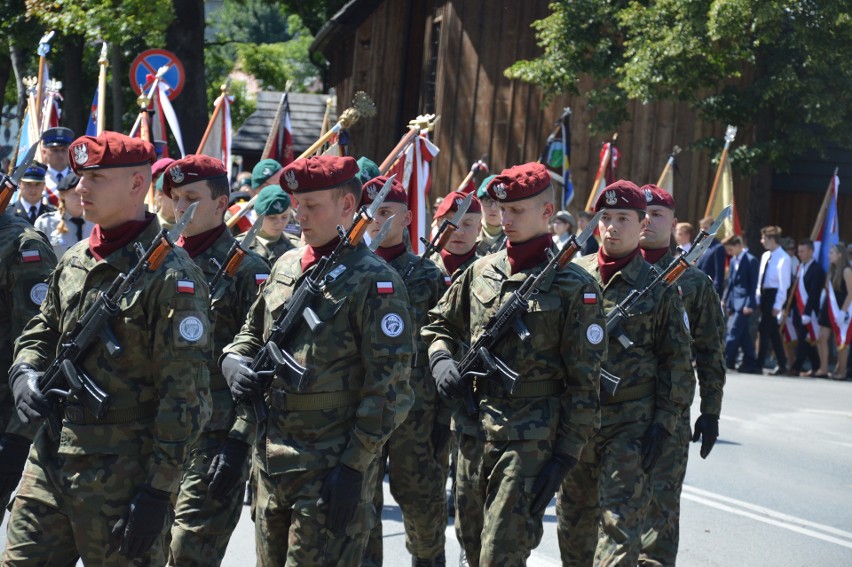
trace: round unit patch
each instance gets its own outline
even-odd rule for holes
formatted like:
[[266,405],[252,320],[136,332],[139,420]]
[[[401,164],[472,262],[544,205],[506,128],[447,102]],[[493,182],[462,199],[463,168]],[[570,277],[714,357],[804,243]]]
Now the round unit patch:
[[404,323],[401,317],[394,313],[388,313],[381,319],[381,330],[387,337],[394,338],[400,336],[404,329]]
[[588,326],[587,328],[586,335],[588,340],[591,344],[595,345],[599,344],[603,340],[604,334],[603,328],[598,324],[595,323]]
[[687,331],[690,331],[690,324],[688,316],[686,312],[684,310],[683,317],[683,321]]
[[198,317],[192,316],[186,316],[181,322],[179,326],[179,331],[182,338],[189,342],[196,342],[203,336],[204,330],[204,326],[202,322]]
[[45,298],[48,290],[48,285],[45,283],[38,283],[31,288],[30,293],[30,298],[33,303],[37,305],[41,305]]

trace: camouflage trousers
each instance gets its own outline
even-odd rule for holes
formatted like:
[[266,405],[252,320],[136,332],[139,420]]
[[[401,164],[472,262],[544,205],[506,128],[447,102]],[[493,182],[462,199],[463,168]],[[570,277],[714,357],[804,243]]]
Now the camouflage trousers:
[[227,431],[203,432],[184,466],[183,476],[175,508],[175,521],[171,531],[171,539],[168,565],[184,567],[195,566],[203,567],[219,565],[223,558],[231,536],[238,522],[243,506],[244,488],[249,472],[249,463],[245,462],[241,479],[236,488],[226,499],[220,500],[208,495],[209,479],[207,475],[210,464],[227,437]]
[[[380,514],[383,507],[383,483],[385,464],[389,460],[389,478],[390,490],[402,513],[406,537],[406,548],[414,557],[430,559],[444,552],[447,518],[446,487],[448,452],[446,445],[436,460],[431,439],[432,429],[436,419],[435,409],[433,405],[411,411],[401,426],[394,431],[384,448],[383,457],[379,462],[376,486],[373,501],[376,511]],[[371,531],[363,566],[381,566],[383,561],[382,544],[382,526],[380,520]]]
[[687,410],[679,421],[675,433],[667,439],[661,455],[651,473],[651,484],[652,494],[646,514],[642,539],[642,549],[639,565],[658,567],[675,565],[679,542],[680,498],[686,471],[691,435],[690,412]]
[[553,443],[549,440],[503,441],[484,441],[461,433],[458,437],[458,465],[456,483],[456,533],[471,566],[502,567],[523,566],[534,548],[541,542],[543,513],[534,515],[530,511],[533,498],[532,487],[541,468],[552,456]]
[[359,507],[355,518],[342,535],[335,534],[326,528],[326,508],[316,505],[322,484],[330,469],[299,471],[270,475],[265,471],[255,455],[253,475],[256,479],[255,506],[253,518],[255,523],[257,567],[305,566],[340,567],[357,566],[361,564],[370,531],[376,520],[376,513],[372,503],[376,480],[378,460],[374,460],[366,474]]
[[57,454],[55,445],[41,438],[47,435],[42,430],[30,454],[10,517],[2,565],[43,567],[74,566],[80,557],[86,565],[115,566],[161,566],[166,562],[163,540],[171,524],[168,520],[160,538],[145,557],[132,562],[115,552],[106,557],[112,528],[127,511],[138,486],[145,481],[145,463],[141,458],[124,455],[73,455]]
[[584,448],[579,462],[568,474],[558,494],[557,503],[557,532],[562,562],[566,565],[624,565],[635,566],[638,562],[645,511],[650,497],[650,484],[648,476],[642,469],[641,439],[653,420],[653,399],[602,406],[602,426]]

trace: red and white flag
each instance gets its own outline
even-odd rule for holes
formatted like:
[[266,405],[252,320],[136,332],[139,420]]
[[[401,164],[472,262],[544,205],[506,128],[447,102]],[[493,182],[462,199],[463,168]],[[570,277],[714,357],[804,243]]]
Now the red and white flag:
[[423,250],[423,245],[419,238],[427,238],[430,223],[427,217],[427,202],[431,186],[430,162],[437,156],[440,150],[429,140],[428,132],[421,132],[394,167],[389,171],[387,175],[396,174],[408,194],[408,205],[412,213],[412,221],[409,227],[412,250],[417,254],[421,254]]
[[810,316],[810,323],[804,325],[808,332],[806,337],[801,337],[811,343],[815,343],[819,334],[818,313],[806,313],[805,311],[809,296],[804,284],[804,271],[801,264],[798,269],[796,286],[794,295],[796,303],[800,316]]
[[214,103],[214,111],[207,129],[206,136],[196,153],[216,158],[221,159],[227,170],[229,180],[232,168],[231,157],[232,130],[230,106],[233,97],[223,94],[218,97]]
[[268,149],[262,159],[270,158],[279,162],[282,166],[286,166],[294,160],[294,155],[291,120],[289,102],[285,93],[281,108],[281,114],[274,119],[273,125],[275,129],[272,143],[268,145]]

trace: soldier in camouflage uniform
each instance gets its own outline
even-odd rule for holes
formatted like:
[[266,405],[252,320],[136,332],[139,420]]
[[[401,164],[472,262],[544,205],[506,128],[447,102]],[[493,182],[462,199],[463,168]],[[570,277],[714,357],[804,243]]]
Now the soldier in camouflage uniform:
[[[269,408],[269,419],[260,425],[253,458],[257,483],[255,519],[258,565],[358,565],[362,559],[370,530],[377,519],[372,503],[379,453],[395,427],[403,421],[414,399],[408,381],[413,351],[413,328],[406,291],[400,277],[361,242],[344,250],[313,309],[324,325],[313,331],[301,320],[280,346],[309,372],[303,390],[298,392],[296,378],[284,367],[279,368],[268,390],[263,391],[260,379],[248,366],[264,343],[275,320],[306,274],[322,257],[330,254],[339,242],[337,225],[350,226],[362,191],[354,158],[321,156],[289,163],[282,176],[299,203],[298,216],[307,246],[285,253],[274,266],[240,333],[226,349],[221,366],[236,399],[250,399],[262,393]],[[250,430],[244,413],[231,435],[246,436]]]
[[[446,521],[445,481],[447,474],[447,444],[450,434],[449,425],[450,419],[449,408],[438,399],[428,364],[426,345],[419,336],[419,330],[426,322],[428,312],[437,302],[445,288],[440,270],[430,261],[424,259],[410,275],[405,282],[416,332],[416,348],[411,372],[410,383],[416,399],[407,417],[386,443],[379,469],[374,504],[377,511],[383,508],[383,473],[388,457],[390,463],[389,476],[390,490],[402,513],[406,534],[406,547],[413,557],[413,566],[443,565]],[[406,251],[403,229],[411,223],[412,213],[408,208],[406,191],[395,178],[391,190],[376,214],[376,220],[368,231],[373,238],[390,217],[394,216],[393,224],[375,252],[401,275],[418,260],[418,256]],[[382,565],[382,527],[379,521],[371,532],[368,548],[362,566]],[[362,205],[369,205],[387,181],[387,177],[377,177],[366,183],[362,191]]]
[[[189,449],[210,416],[209,380],[206,362],[212,356],[207,287],[201,273],[182,249],[167,250],[167,254],[157,270],[144,272],[120,302],[120,312],[110,324],[122,353],[112,355],[103,340],[96,342],[76,361],[111,398],[110,410],[99,420],[82,405],[71,401],[62,405],[64,414],[60,440],[53,440],[44,426],[36,436],[10,518],[4,565],[69,565],[79,557],[87,564],[110,565],[163,565],[165,561],[163,539],[170,525],[171,500],[179,489],[181,470]],[[97,137],[81,137],[70,146],[73,168],[81,178],[77,189],[87,218],[97,224],[90,237],[67,251],[53,273],[39,314],[31,320],[18,341],[9,380],[21,419],[36,423],[53,410],[35,384],[60,349],[61,337],[70,331],[102,291],[106,291],[119,274],[128,272],[139,260],[134,243],[148,248],[161,231],[153,214],[146,214],[143,201],[149,185],[154,149],[151,143],[106,131]]]
[[[561,488],[557,503],[557,526],[562,562],[569,565],[636,565],[639,557],[645,510],[650,498],[650,473],[667,439],[676,432],[678,421],[689,406],[689,384],[692,379],[687,322],[677,290],[658,286],[637,303],[619,328],[635,344],[627,350],[618,339],[620,332],[609,333],[608,354],[601,367],[602,383],[606,374],[621,377],[620,387],[614,396],[601,391],[601,426],[583,452],[579,463],[568,475]],[[646,197],[632,182],[620,180],[607,187],[596,202],[595,211],[604,210],[599,225],[603,243],[597,254],[579,258],[576,263],[594,277],[603,289],[604,308],[609,312],[634,289],[642,289],[653,280],[653,269],[642,257],[638,248],[640,231],[645,224]]]
[[[718,426],[725,376],[723,351],[725,324],[718,295],[709,277],[696,268],[688,269],[677,281],[689,321],[695,365],[701,398],[701,415],[695,423],[695,441],[702,438],[701,457],[706,458],[718,436]],[[680,495],[686,471],[690,433],[690,413],[688,405],[678,420],[674,434],[668,438],[651,475],[652,495],[645,521],[639,565],[660,566],[674,565],[678,551],[679,529]],[[669,193],[653,185],[646,185],[641,189],[652,196],[647,208],[649,222],[640,235],[640,246],[645,260],[663,270],[673,261],[670,251],[671,235],[677,220],[674,215],[675,202]],[[695,393],[695,377],[691,375],[687,386],[690,405]]]
[[496,175],[491,175],[484,179],[477,190],[476,195],[481,204],[483,213],[480,231],[477,240],[477,255],[480,257],[496,252],[504,248],[507,242],[507,237],[503,230],[501,222],[501,215],[499,207],[499,202],[488,196],[487,189],[488,184]]
[[288,234],[284,231],[290,218],[290,211],[291,200],[279,185],[272,185],[263,188],[258,195],[254,208],[258,215],[263,215],[262,226],[255,239],[250,246],[250,250],[266,260],[270,266],[274,264],[280,256],[296,247]]
[[[235,273],[218,281],[211,299],[210,316],[213,332],[213,357],[208,360],[212,406],[212,416],[184,465],[182,481],[175,509],[175,522],[171,531],[169,565],[190,566],[211,566],[220,564],[242,509],[242,493],[232,490],[217,492],[214,485],[208,494],[211,478],[217,467],[230,467],[229,458],[237,463],[231,470],[234,478],[241,486],[248,478],[248,443],[227,438],[236,416],[232,396],[216,361],[223,349],[239,331],[245,316],[255,299],[260,285],[268,277],[269,268],[265,261],[254,253],[247,253]],[[235,240],[222,220],[228,205],[229,186],[226,171],[221,160],[202,155],[190,155],[169,165],[164,175],[164,194],[173,201],[176,215],[180,219],[191,203],[198,203],[192,222],[185,228],[177,244],[185,250],[204,274],[207,282],[211,282],[217,272],[217,263],[222,266]]]
[[598,388],[599,368],[606,349],[605,324],[599,292],[592,278],[572,264],[548,277],[522,317],[532,336],[524,343],[511,331],[498,342],[491,353],[523,376],[515,394],[509,394],[494,377],[477,378],[474,387],[479,412],[470,417],[458,401],[467,386],[455,362],[459,343],[477,340],[487,322],[526,278],[539,272],[548,261],[547,252],[554,249],[547,224],[554,211],[554,196],[547,170],[539,164],[525,164],[502,171],[488,186],[489,196],[501,203],[503,226],[509,240],[506,249],[478,260],[454,282],[430,315],[430,323],[422,330],[423,337],[429,342],[430,364],[440,395],[457,403],[453,421],[459,444],[456,531],[470,565],[523,565],[541,539],[543,514],[565,475],[574,465],[599,421]]
[[[15,338],[19,337],[25,326],[37,313],[47,291],[47,281],[57,261],[51,246],[40,232],[36,231],[28,222],[16,216],[0,212],[0,376],[7,376],[11,365]],[[20,479],[36,429],[33,425],[25,426],[17,415],[8,382],[3,379],[0,383],[0,507],[0,523],[5,515],[5,508]],[[0,188],[0,191],[11,191],[12,187]]]
[[[476,241],[482,216],[482,208],[478,198],[473,198],[469,207],[458,227],[452,234],[444,249],[439,253],[431,255],[429,259],[435,263],[444,275],[444,282],[447,287],[479,258]],[[443,220],[452,218],[463,200],[467,195],[460,192],[452,192],[445,197],[434,214],[435,223],[439,226]]]

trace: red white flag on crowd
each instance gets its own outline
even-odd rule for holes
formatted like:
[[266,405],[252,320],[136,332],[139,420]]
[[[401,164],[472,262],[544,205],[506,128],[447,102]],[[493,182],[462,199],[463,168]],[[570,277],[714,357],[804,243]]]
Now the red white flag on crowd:
[[229,180],[232,167],[231,160],[232,127],[231,120],[230,105],[233,99],[225,92],[215,100],[213,113],[202,140],[196,153],[216,158],[221,159],[227,170]]
[[804,326],[807,330],[807,336],[801,338],[811,343],[815,343],[818,337],[819,333],[818,314],[813,312],[807,314],[805,310],[809,297],[807,290],[804,284],[804,271],[800,263],[796,276],[796,285],[794,295],[796,303],[798,308],[798,312],[802,315],[810,317],[810,322]]
[[[181,158],[185,156],[185,152],[182,139],[182,135],[176,114],[168,97],[168,92],[170,88],[165,82],[159,81],[157,87],[158,93],[154,100],[154,105],[157,119],[153,128],[153,140],[158,140],[167,141],[167,137],[166,122],[173,136],[181,154]],[[166,147],[164,147],[162,157],[168,157]]]
[[262,159],[270,158],[279,162],[283,167],[294,161],[292,131],[289,102],[287,93],[283,94],[275,116],[271,130],[267,139],[267,143],[263,151]]
[[600,153],[600,160],[599,165],[593,186],[586,204],[586,210],[592,210],[598,198],[605,188],[608,185],[615,181],[615,170],[618,164],[619,152],[618,148],[614,145],[617,133],[611,142],[604,143]]
[[831,280],[831,264],[829,258],[830,249],[839,243],[839,222],[837,204],[837,198],[839,186],[839,178],[835,172],[828,190],[824,213],[818,238],[815,241],[815,257],[823,267],[827,275],[825,288],[828,314],[837,347],[841,348],[852,344],[852,333],[850,333],[850,323],[852,323],[852,303],[847,310],[842,310],[842,304],[838,302]]
[[427,215],[427,202],[431,186],[430,162],[437,156],[440,150],[428,139],[428,132],[422,131],[408,147],[402,157],[387,175],[396,174],[408,194],[409,208],[412,212],[412,221],[409,227],[412,250],[417,254],[421,254],[423,250],[423,245],[419,238],[428,238],[430,224]]

